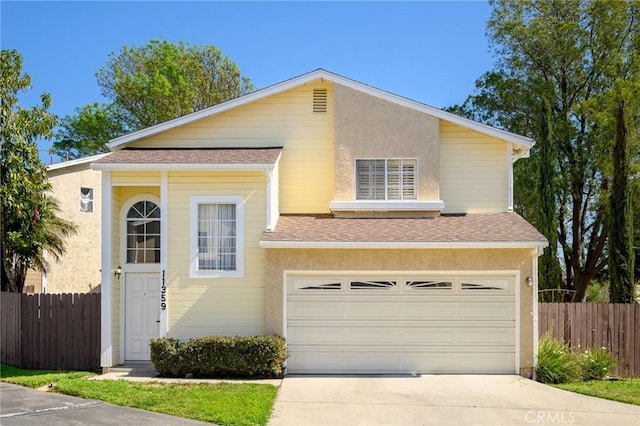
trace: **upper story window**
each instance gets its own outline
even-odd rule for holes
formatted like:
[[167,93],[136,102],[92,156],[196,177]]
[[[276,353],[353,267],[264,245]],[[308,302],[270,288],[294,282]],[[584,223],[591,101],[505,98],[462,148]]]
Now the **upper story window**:
[[356,159],[356,199],[361,200],[413,200],[417,199],[416,183],[417,177],[417,159]]
[[190,247],[191,251],[190,274],[191,278],[206,277],[241,277],[243,273],[244,242],[243,229],[243,196],[192,196],[190,200]]
[[80,190],[80,211],[83,212],[89,212],[87,213],[93,212],[93,188],[89,188],[81,187]]
[[156,204],[150,201],[139,201],[132,206],[127,213],[126,221],[127,231],[127,263],[160,263],[160,209]]

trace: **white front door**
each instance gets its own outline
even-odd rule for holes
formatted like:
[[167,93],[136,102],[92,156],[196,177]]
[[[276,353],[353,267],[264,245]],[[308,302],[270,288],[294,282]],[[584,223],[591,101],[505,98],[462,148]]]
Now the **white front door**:
[[151,338],[159,337],[159,318],[159,273],[127,273],[125,287],[125,361],[144,360],[150,360],[149,342]]

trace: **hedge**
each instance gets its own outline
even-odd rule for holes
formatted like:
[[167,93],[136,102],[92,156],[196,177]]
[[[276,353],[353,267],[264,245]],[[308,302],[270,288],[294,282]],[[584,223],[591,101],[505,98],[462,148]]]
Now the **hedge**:
[[187,342],[182,342],[173,338],[164,338],[152,339],[150,344],[151,354],[151,359],[156,369],[162,376],[181,377],[191,374],[195,377],[236,377],[267,378],[282,377],[284,369],[284,363],[287,357],[285,339],[276,335],[263,335],[259,336],[210,336],[193,339]]

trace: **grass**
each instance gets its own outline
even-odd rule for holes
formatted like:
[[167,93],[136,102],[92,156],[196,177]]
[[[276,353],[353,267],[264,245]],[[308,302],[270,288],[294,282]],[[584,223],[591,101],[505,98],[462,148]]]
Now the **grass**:
[[569,391],[587,395],[636,405],[640,405],[640,379],[634,379],[630,380],[598,380],[575,383],[558,384],[552,386]]
[[129,382],[125,380],[88,381],[84,380],[63,380],[57,384],[57,391],[85,398],[98,399],[117,405],[125,406],[224,425],[267,425],[277,392],[277,388],[271,385],[257,384],[234,384],[230,383],[208,384],[170,384],[155,382]]
[[86,372],[57,372],[46,370],[26,370],[2,364],[0,367],[0,378],[2,381],[19,385],[32,388],[38,388],[52,383],[56,383],[63,379],[76,379],[94,376],[94,373]]
[[245,383],[239,384],[226,383],[210,384],[170,384],[158,382],[132,382],[124,380],[86,380],[92,373],[81,372],[69,373],[57,373],[49,371],[28,370],[2,365],[0,369],[0,380],[31,387],[40,387],[54,382],[56,392],[92,399],[100,400],[116,405],[125,406],[223,425],[264,425],[268,422],[278,389],[273,385]]

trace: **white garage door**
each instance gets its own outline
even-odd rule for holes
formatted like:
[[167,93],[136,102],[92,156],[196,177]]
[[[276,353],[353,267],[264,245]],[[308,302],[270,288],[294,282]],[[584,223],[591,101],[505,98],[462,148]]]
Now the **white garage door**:
[[287,281],[287,338],[290,357],[287,364],[289,373],[515,373],[516,322],[515,281],[514,276],[397,276],[377,274],[373,276],[288,276]]

